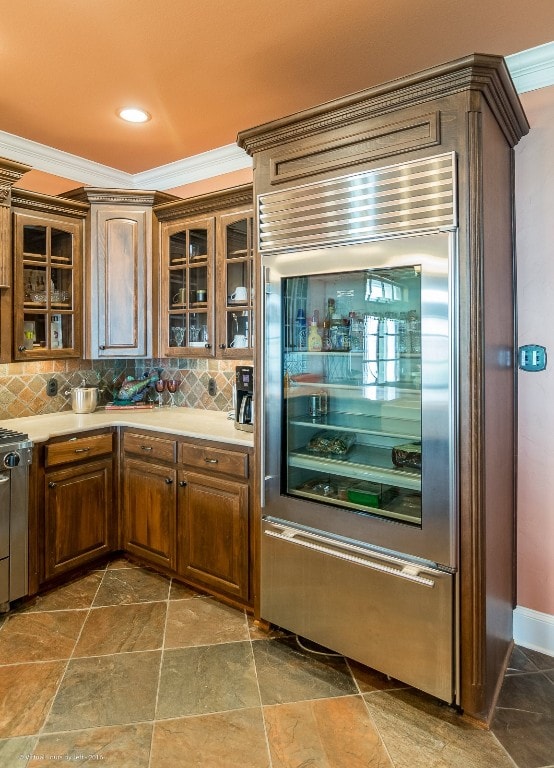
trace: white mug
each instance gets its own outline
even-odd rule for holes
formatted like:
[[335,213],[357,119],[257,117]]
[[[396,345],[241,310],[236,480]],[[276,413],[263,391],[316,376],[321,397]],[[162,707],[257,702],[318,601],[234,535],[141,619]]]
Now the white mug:
[[248,339],[246,335],[235,335],[231,344],[230,345],[231,347],[240,348],[244,348],[248,346]]
[[235,290],[231,296],[231,300],[236,301],[246,301],[248,295],[247,288],[243,286],[238,286]]

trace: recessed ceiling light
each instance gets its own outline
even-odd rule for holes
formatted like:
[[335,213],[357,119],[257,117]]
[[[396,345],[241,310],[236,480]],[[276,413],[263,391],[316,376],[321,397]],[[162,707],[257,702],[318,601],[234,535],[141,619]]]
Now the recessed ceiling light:
[[126,107],[118,110],[118,116],[122,119],[129,122],[138,123],[146,122],[151,120],[151,115],[147,112],[139,108],[130,107]]

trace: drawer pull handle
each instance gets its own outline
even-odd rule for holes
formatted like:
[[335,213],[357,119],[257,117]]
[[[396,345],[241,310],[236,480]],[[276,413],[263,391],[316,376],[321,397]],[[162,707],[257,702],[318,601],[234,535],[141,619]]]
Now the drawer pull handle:
[[151,451],[153,450],[152,446],[141,445],[141,450],[146,451]]
[[217,464],[218,464],[218,459],[216,459],[205,457],[204,461],[206,462],[204,463]]
[[74,452],[77,453],[84,453],[90,451],[90,447],[85,447],[81,448],[78,448],[74,449]]
[[55,482],[51,481],[48,483],[48,487],[52,489],[55,488],[56,488],[57,484]]

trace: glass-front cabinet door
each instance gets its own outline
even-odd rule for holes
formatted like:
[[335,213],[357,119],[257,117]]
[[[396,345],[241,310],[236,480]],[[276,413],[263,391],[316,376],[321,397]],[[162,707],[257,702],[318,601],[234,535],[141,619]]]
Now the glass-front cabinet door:
[[421,475],[422,463],[421,396],[422,355],[421,334],[421,271],[417,265],[285,278],[282,291],[284,404],[282,491],[289,496],[304,498],[365,514],[416,525],[421,525]]
[[15,306],[14,319],[14,359],[20,360],[78,356],[80,352],[80,306],[81,233],[80,224],[69,221],[37,215],[14,213],[14,242],[15,264],[14,297]]
[[213,354],[213,300],[212,290],[213,240],[214,228],[212,219],[165,225],[162,240],[162,319],[161,334],[163,354],[169,356],[188,356]]
[[253,322],[254,277],[253,266],[253,218],[251,212],[242,212],[222,215],[219,224],[218,257],[218,274],[220,297],[218,304],[218,347],[223,357],[242,358],[251,357],[254,343]]

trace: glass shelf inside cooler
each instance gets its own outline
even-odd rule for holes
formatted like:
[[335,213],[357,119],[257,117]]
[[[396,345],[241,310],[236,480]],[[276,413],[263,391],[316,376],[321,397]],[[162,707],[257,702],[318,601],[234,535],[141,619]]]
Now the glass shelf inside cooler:
[[336,412],[314,419],[307,417],[293,417],[287,422],[291,425],[349,432],[354,431],[367,434],[381,436],[389,436],[408,440],[415,439],[420,439],[419,428],[419,423],[415,424],[413,429],[409,429],[409,424],[403,429],[391,429],[380,417],[357,413]]
[[421,504],[417,505],[409,502],[401,495],[384,506],[374,507],[370,507],[347,500],[326,496],[322,494],[305,490],[299,488],[288,491],[292,495],[297,496],[319,502],[328,503],[355,511],[401,521],[417,524],[421,524]]
[[421,491],[421,471],[413,469],[396,469],[392,463],[390,450],[364,445],[356,445],[344,456],[324,456],[312,453],[303,448],[290,451],[288,455],[288,467],[310,470],[318,472],[327,472],[354,479],[365,480],[392,485],[396,487]]

